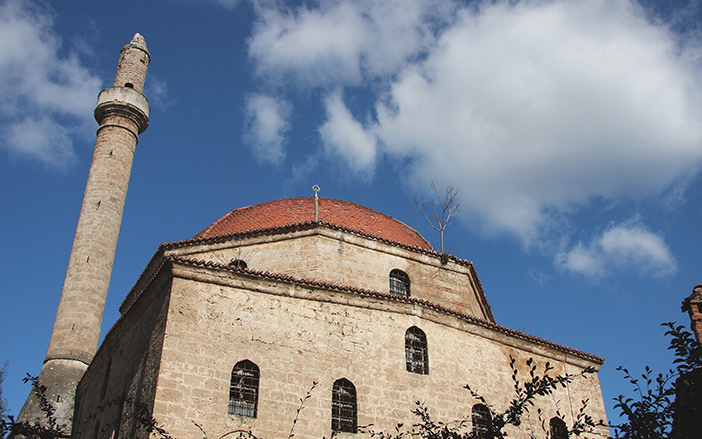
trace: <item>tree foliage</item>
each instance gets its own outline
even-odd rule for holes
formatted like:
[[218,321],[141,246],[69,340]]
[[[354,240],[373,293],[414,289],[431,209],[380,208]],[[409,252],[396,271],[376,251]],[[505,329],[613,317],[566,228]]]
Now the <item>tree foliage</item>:
[[8,416],[0,421],[0,427],[1,437],[8,433],[10,437],[20,437],[30,439],[53,439],[70,438],[70,434],[65,425],[60,424],[55,415],[56,409],[46,396],[46,387],[41,385],[36,377],[28,375],[22,380],[26,383],[30,383],[32,387],[32,391],[36,396],[39,407],[45,418],[42,422],[15,421],[14,416]]
[[614,429],[616,439],[661,439],[670,437],[675,416],[675,398],[677,390],[676,385],[679,377],[694,371],[702,369],[702,347],[697,343],[692,334],[681,325],[677,326],[671,322],[661,324],[669,329],[664,334],[671,337],[670,344],[668,349],[674,351],[675,357],[672,368],[665,373],[654,374],[650,367],[646,366],[644,373],[639,376],[635,376],[626,368],[618,367],[634,388],[634,395],[629,397],[622,395],[615,398],[616,403],[614,407],[619,410],[624,422],[610,426]]
[[[508,437],[507,426],[520,428],[523,416],[535,408],[544,437],[550,438],[550,431],[546,424],[545,413],[535,405],[539,399],[553,394],[556,389],[566,387],[576,378],[594,373],[594,369],[587,368],[576,374],[565,374],[552,376],[553,366],[547,362],[541,371],[532,357],[526,361],[528,378],[522,382],[515,358],[510,357],[511,377],[514,395],[505,410],[498,410],[479,392],[468,385],[464,386],[475,400],[488,409],[490,421],[486,431],[480,431],[468,422],[468,418],[451,422],[436,421],[431,416],[428,408],[418,401],[412,413],[418,418],[417,422],[409,426],[398,424],[393,432],[376,431],[366,426],[363,431],[369,432],[371,436],[380,439],[407,439],[411,438],[432,439],[483,439],[487,438],[502,439]],[[596,420],[587,414],[588,401],[585,400],[568,430],[567,435],[579,436],[586,433],[598,434],[594,430],[603,425],[601,420]],[[565,423],[564,416],[557,410],[553,415]],[[532,430],[531,437],[536,437]]]
[[632,376],[628,370],[620,366],[616,369],[623,371],[626,379],[634,386],[635,394],[633,398],[620,395],[615,399],[616,403],[614,407],[620,411],[626,422],[619,424],[613,425],[615,432],[615,438],[623,438],[660,439],[668,437],[672,425],[673,409],[672,403],[675,393],[672,384],[672,370],[665,374],[652,375],[652,370],[646,365],[646,372],[639,377]]
[[7,363],[5,363],[1,369],[0,367],[0,438],[4,438],[7,431],[7,423],[9,420],[7,416],[8,412],[7,402],[3,395],[2,389],[6,373]]

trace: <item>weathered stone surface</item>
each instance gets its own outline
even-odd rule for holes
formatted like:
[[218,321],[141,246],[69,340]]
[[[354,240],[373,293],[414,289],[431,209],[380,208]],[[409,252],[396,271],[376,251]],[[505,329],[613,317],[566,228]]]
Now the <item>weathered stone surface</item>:
[[[437,419],[444,421],[470,419],[471,406],[476,403],[462,386],[469,383],[498,408],[504,409],[512,396],[510,356],[522,365],[531,357],[542,367],[547,361],[556,367],[553,373],[576,373],[589,365],[598,369],[602,359],[494,325],[474,310],[475,295],[470,272],[463,267],[443,267],[432,256],[383,245],[366,238],[330,236],[321,233],[218,245],[211,248],[179,246],[158,253],[130,295],[134,300],[109,334],[80,386],[82,412],[76,414],[81,428],[75,437],[89,437],[97,426],[104,438],[118,430],[120,437],[143,437],[123,411],[99,415],[99,427],[85,408],[126,395],[148,374],[153,385],[141,400],[159,423],[175,437],[194,437],[200,432],[194,421],[214,437],[236,429],[250,430],[261,439],[286,438],[302,396],[317,382],[295,428],[295,437],[316,438],[331,434],[331,389],[334,381],[345,377],[357,387],[359,425],[373,424],[375,429],[390,430],[399,422],[410,423],[417,421],[410,412],[416,401],[422,401]],[[596,373],[576,381],[538,404],[551,417],[558,408],[571,421],[582,400],[589,399],[589,414],[598,419],[607,419]],[[227,414],[232,366],[247,358],[261,369],[257,418]],[[426,376],[406,371],[404,333],[411,325],[421,328],[428,338],[429,372]],[[412,279],[413,295],[421,295],[423,301],[394,300],[391,296],[341,287],[342,283],[386,290],[387,275],[392,267],[402,266]],[[134,368],[118,377],[111,375],[106,397],[99,399],[97,390],[108,356],[114,369],[116,358],[152,358],[152,368]],[[240,252],[250,252],[249,270],[232,269],[221,263]],[[525,438],[541,424],[533,413],[520,431],[510,431],[510,436]],[[308,276],[319,282],[303,281],[266,273],[281,270],[293,277]],[[312,272],[304,272],[305,262],[311,262]],[[470,312],[449,312],[461,306]],[[367,276],[359,275],[364,260]],[[358,265],[358,274],[345,266]],[[459,298],[452,302],[445,299],[452,294]],[[338,248],[343,247],[343,257],[337,257]]]
[[[137,33],[131,43],[122,49],[115,80],[121,85],[104,90],[100,95],[95,113],[100,125],[69,261],[45,362],[39,377],[39,383],[47,387],[46,396],[55,404],[59,421],[70,429],[76,384],[97,350],[105,302],[110,280],[116,247],[138,134],[148,127],[148,102],[142,93],[149,57],[143,37]],[[22,421],[45,420],[44,415],[31,394],[17,419]]]
[[478,286],[479,282],[468,264],[461,264],[451,261],[443,265],[438,254],[424,253],[320,226],[314,229],[269,236],[257,236],[220,243],[210,246],[190,246],[172,250],[174,254],[225,264],[237,259],[244,259],[250,269],[283,274],[299,278],[332,283],[389,293],[389,274],[392,269],[399,269],[407,273],[411,279],[410,296],[442,304],[464,313],[488,320],[493,320],[492,314]]

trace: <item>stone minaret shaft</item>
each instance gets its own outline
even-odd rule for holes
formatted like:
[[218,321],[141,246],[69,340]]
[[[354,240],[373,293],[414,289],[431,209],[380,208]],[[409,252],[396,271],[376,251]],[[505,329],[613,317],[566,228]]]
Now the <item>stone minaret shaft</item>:
[[114,84],[100,93],[95,111],[95,117],[100,126],[97,132],[97,139],[60,301],[46,359],[70,359],[89,364],[97,349],[104,307],[112,270],[115,252],[138,134],[144,131],[148,124],[149,103],[142,93],[147,68],[150,58],[143,38],[138,33],[131,42],[122,49]]
[[[94,114],[99,125],[96,143],[62,292],[45,361],[39,377],[41,384],[47,386],[47,395],[52,402],[58,403],[57,417],[64,420],[70,419],[77,383],[91,361],[97,350],[102,321],[133,159],[138,137],[148,126],[149,103],[142,93],[150,56],[142,35],[136,34],[130,43],[122,49],[113,86],[102,91],[99,95]],[[31,394],[20,416],[34,414]]]

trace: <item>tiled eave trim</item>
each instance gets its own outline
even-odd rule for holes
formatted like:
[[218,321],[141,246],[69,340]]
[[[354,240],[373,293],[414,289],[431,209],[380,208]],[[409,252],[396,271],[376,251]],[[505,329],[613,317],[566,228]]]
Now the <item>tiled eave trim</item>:
[[[430,255],[441,256],[439,252],[413,245],[406,244],[354,229],[334,224],[321,221],[317,222],[311,221],[288,224],[281,226],[276,226],[249,230],[227,234],[176,241],[162,244],[163,247],[167,249],[187,246],[218,243],[227,241],[231,239],[240,239],[255,236],[280,234],[303,230],[309,230],[321,226],[370,239],[376,240],[387,244]],[[450,255],[450,257],[453,261],[462,265],[467,265],[471,262],[462,260],[454,256]]]
[[491,307],[484,292],[482,284],[478,276],[474,266],[471,261],[467,261],[467,265],[471,273],[472,278],[475,282],[475,285],[478,290],[478,292],[488,318],[493,322],[495,321],[494,315],[493,315]]
[[[119,307],[120,315],[117,320],[107,332],[102,343],[98,347],[98,352],[103,348],[105,341],[109,338],[111,333],[115,329],[126,314],[142,295],[143,293],[162,272],[167,262],[170,263],[167,258],[163,258],[162,248],[159,249],[150,261],[146,268],[142,273],[134,286],[123,301]],[[142,283],[147,273],[152,266],[153,269],[150,277]]]
[[[143,292],[160,273],[164,266],[166,260],[163,256],[163,244],[153,256],[139,277],[136,282],[121,304],[119,308],[121,315],[124,315],[131,307],[141,295]],[[151,275],[147,280],[145,278],[150,270],[152,271]],[[157,267],[153,265],[158,264]]]
[[442,313],[448,314],[470,322],[476,325],[520,339],[551,348],[585,359],[599,365],[604,364],[604,358],[556,343],[493,323],[425,300],[412,297],[401,296],[328,282],[322,282],[304,279],[299,279],[289,275],[273,273],[228,266],[219,263],[175,256],[167,256],[165,260],[189,266],[200,267],[243,273],[262,278],[282,281],[304,286],[310,286],[323,289],[348,292],[365,296],[420,305]]
[[[296,223],[266,228],[253,229],[235,233],[207,237],[195,238],[164,243],[161,244],[161,249],[165,250],[182,247],[198,245],[205,245],[225,242],[229,240],[260,236],[280,234],[313,229],[320,226],[339,231],[360,236],[369,239],[371,239],[419,253],[439,258],[443,255],[440,252],[406,244],[384,238],[364,232],[330,223],[324,222],[307,221],[303,223]],[[452,255],[448,255],[450,260],[457,264],[468,267],[474,279],[486,311],[490,319],[495,320],[490,306],[472,261],[465,260]]]

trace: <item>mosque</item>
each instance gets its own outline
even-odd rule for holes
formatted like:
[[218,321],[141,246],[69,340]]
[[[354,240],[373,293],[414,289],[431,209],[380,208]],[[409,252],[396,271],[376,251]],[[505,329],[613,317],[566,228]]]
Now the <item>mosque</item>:
[[[70,260],[45,363],[39,378],[63,423],[72,423],[72,438],[150,438],[143,419],[153,419],[174,438],[223,437],[232,431],[248,432],[260,439],[343,437],[358,437],[369,429],[392,432],[398,423],[412,425],[417,400],[428,408],[433,418],[444,422],[463,420],[483,438],[490,438],[490,412],[463,387],[468,383],[499,411],[514,397],[511,360],[522,366],[531,358],[541,370],[549,363],[554,374],[577,373],[588,367],[599,371],[603,358],[501,326],[496,322],[472,261],[435,251],[419,233],[398,220],[352,202],[318,197],[283,199],[234,209],[190,239],[160,245],[120,307],[121,315],[98,347],[99,332],[134,151],[140,134],[148,127],[149,104],[142,93],[150,54],[140,34],[122,49],[114,85],[100,93],[95,113],[100,128]],[[597,372],[583,376],[538,403],[553,438],[564,437],[555,413],[571,424],[585,399],[592,418],[607,420]],[[525,439],[542,428],[534,410],[510,436]],[[21,413],[20,420],[42,416],[31,395]]]

